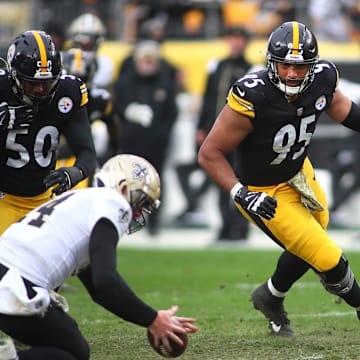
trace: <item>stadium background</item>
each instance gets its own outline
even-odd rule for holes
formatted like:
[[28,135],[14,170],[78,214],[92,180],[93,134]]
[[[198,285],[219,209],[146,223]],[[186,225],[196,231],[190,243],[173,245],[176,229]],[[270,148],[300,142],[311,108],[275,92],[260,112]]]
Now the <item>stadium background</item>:
[[[194,114],[188,111],[187,107],[199,103],[204,89],[206,76],[206,65],[210,58],[222,57],[227,54],[226,46],[220,37],[220,28],[219,9],[221,1],[155,1],[140,1],[138,2],[165,9],[173,17],[191,6],[205,10],[205,29],[201,38],[183,39],[176,26],[162,46],[163,56],[184,70],[185,78],[186,96],[181,98],[182,110],[174,130],[171,152],[169,157],[167,171],[163,180],[169,182],[171,186],[166,186],[171,190],[166,194],[164,204],[165,223],[170,221],[184,207],[184,200],[179,188],[173,169],[175,165],[182,161],[186,161],[196,156],[191,140],[195,130]],[[6,50],[14,35],[31,28],[41,29],[48,21],[57,20],[64,24],[64,28],[77,16],[85,10],[91,9],[97,12],[106,24],[108,32],[106,40],[98,50],[112,59],[115,65],[114,80],[122,60],[132,49],[131,42],[124,40],[124,10],[128,2],[124,0],[93,0],[75,1],[71,0],[55,1],[27,0],[25,1],[0,1],[0,55],[6,57]],[[331,183],[332,179],[329,170],[333,165],[334,153],[343,147],[347,140],[348,133],[342,131],[323,116],[311,146],[311,154],[314,165],[319,171],[331,202],[332,196]],[[320,57],[331,60],[338,66],[340,76],[359,84],[359,95],[360,91],[360,43],[355,40],[341,43],[319,41]],[[211,228],[219,226],[219,219],[216,209],[213,208],[215,192],[210,191],[209,195],[204,200],[202,205],[211,227],[203,230],[202,236],[209,239]],[[252,64],[264,63],[266,44],[266,38],[255,38],[251,42],[246,55]],[[360,227],[360,195],[356,195],[344,205],[349,227]],[[297,14],[297,20],[306,22],[306,0],[295,1]],[[208,239],[203,242],[209,244]]]

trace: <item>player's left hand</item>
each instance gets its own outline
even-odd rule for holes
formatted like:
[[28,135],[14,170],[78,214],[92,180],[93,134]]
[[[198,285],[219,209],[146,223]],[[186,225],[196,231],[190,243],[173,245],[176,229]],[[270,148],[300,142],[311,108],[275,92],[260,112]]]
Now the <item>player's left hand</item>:
[[55,185],[59,185],[52,190],[52,191],[56,196],[68,190],[73,187],[84,178],[81,170],[75,166],[71,167],[63,167],[56,170],[52,170],[43,180],[44,184],[47,189]]

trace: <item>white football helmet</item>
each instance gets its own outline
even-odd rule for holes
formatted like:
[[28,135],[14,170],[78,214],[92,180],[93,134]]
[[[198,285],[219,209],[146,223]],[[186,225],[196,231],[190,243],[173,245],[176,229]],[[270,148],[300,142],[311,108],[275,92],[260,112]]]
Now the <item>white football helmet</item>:
[[160,206],[160,200],[161,186],[159,174],[153,166],[146,160],[139,156],[128,154],[121,154],[113,157],[104,163],[99,172],[95,174],[94,181],[95,186],[100,187],[106,186],[114,189],[126,198],[133,210],[133,220],[129,226],[128,233],[132,233],[138,230],[145,225],[145,220],[144,213],[150,214]]
[[91,13],[84,13],[78,17],[73,20],[68,29],[68,35],[72,41],[72,47],[79,47],[84,50],[89,51],[96,51],[100,43],[103,41],[106,34],[106,30],[105,26],[98,16]]

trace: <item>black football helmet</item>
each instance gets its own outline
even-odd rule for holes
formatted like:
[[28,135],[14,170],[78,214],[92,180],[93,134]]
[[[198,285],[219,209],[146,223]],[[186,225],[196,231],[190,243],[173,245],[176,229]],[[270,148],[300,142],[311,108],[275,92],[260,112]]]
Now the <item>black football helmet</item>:
[[[9,76],[12,83],[12,90],[24,103],[31,106],[44,104],[50,102],[57,87],[61,75],[62,69],[60,54],[56,49],[54,44],[50,36],[44,32],[34,30],[32,31],[26,31],[17,36],[13,41],[8,50],[7,56],[7,60],[9,71]],[[40,95],[28,94],[24,89],[24,82],[41,83],[47,91]]]
[[95,55],[92,51],[84,51],[79,48],[73,48],[68,50],[61,52],[62,62],[63,68],[66,73],[76,76],[86,83],[88,87],[91,87],[92,80],[96,71],[97,67],[97,63]]
[[[315,66],[318,61],[318,46],[317,41],[313,33],[303,24],[295,21],[286,22],[273,31],[268,40],[267,53],[267,62],[269,77],[272,82],[283,92],[287,95],[295,95],[304,91],[305,91],[312,82],[314,78],[314,74]],[[293,87],[287,86],[279,77],[276,63],[278,62],[301,64],[310,64],[310,67],[306,75],[299,86]]]

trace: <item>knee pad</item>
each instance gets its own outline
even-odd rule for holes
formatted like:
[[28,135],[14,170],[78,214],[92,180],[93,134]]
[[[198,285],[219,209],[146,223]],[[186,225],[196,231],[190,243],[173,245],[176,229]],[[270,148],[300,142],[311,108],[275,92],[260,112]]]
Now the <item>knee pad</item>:
[[349,292],[352,288],[354,284],[355,278],[354,280],[354,275],[348,263],[348,259],[343,254],[337,266],[331,270],[319,274],[321,280],[320,281],[327,291],[335,295],[341,296]]

